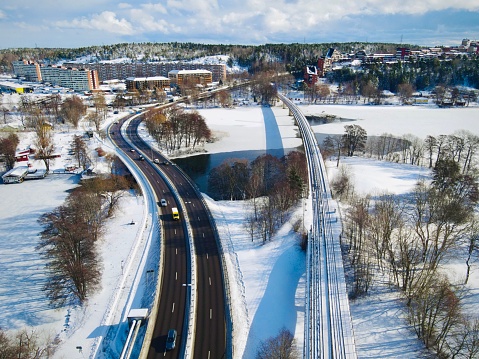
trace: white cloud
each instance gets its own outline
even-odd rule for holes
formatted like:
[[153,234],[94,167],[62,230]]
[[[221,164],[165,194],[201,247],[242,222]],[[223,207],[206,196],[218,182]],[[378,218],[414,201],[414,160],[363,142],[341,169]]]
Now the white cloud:
[[[216,0],[167,0],[167,9],[174,9],[178,11],[184,11],[189,13],[193,12],[194,13],[200,13],[204,14],[213,11],[218,11],[219,7]],[[225,5],[228,6],[228,4]]]
[[142,32],[153,32],[157,31],[167,35],[171,32],[177,32],[180,30],[176,25],[168,23],[166,20],[160,18],[156,18],[148,12],[141,9],[134,9],[130,11],[131,20],[135,24],[135,28]]
[[140,6],[147,11],[152,12],[152,11],[155,12],[165,14],[167,14],[167,10],[166,9],[163,5],[159,3],[155,4],[147,3],[149,4],[144,4]]
[[125,2],[118,4],[118,8],[123,9],[127,9],[132,8],[132,5],[128,3],[123,3]]
[[103,13],[97,14],[92,15],[90,19],[86,18],[74,19],[71,21],[60,21],[55,23],[58,27],[65,28],[79,28],[96,30],[105,31],[118,34],[125,35],[130,35],[134,33],[133,27],[130,22],[125,19],[118,19],[115,13],[110,11],[104,11]]
[[0,11],[0,19],[6,19],[7,17],[5,13],[5,11],[4,13],[1,9]]

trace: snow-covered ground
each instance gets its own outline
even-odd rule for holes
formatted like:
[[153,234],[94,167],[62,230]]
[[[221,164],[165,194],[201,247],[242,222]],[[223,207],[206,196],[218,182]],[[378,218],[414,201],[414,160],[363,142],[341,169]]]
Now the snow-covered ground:
[[[70,175],[55,175],[39,181],[29,181],[22,184],[0,186],[0,196],[3,204],[0,208],[0,268],[4,274],[0,280],[0,326],[12,330],[30,326],[57,337],[62,341],[55,358],[88,358],[102,330],[102,321],[107,313],[123,311],[122,305],[113,306],[114,295],[122,286],[127,276],[133,276],[136,263],[129,261],[130,267],[125,266],[142,226],[144,211],[143,198],[131,195],[123,199],[121,209],[109,223],[107,233],[102,243],[103,272],[102,289],[89,300],[86,309],[66,308],[56,311],[49,309],[40,288],[46,283],[42,271],[43,262],[35,248],[41,228],[37,222],[40,215],[61,204],[67,194],[66,190],[76,186],[77,177]],[[245,233],[242,223],[246,209],[243,202],[216,201],[206,198],[216,219],[228,258],[228,270],[231,280],[235,329],[235,358],[253,358],[259,342],[276,334],[283,326],[295,334],[300,353],[303,337],[304,292],[305,272],[304,254],[300,250],[290,224],[285,225],[278,233],[274,240],[264,245],[251,241]],[[424,355],[422,347],[406,324],[402,304],[393,291],[377,282],[371,296],[350,303],[359,358],[415,358]],[[427,135],[447,134],[463,128],[479,134],[479,108],[451,109],[440,109],[425,107],[322,106],[302,106],[301,110],[308,114],[328,113],[355,120],[368,131],[368,135],[387,133],[398,135],[413,133],[422,138]],[[278,106],[271,109],[278,122],[279,131],[268,131],[273,127],[265,122],[265,114],[260,106],[249,106],[236,109],[200,109],[201,113],[220,141],[205,146],[208,151],[214,153],[256,149],[270,149],[282,144],[285,149],[300,145],[293,122],[287,111]],[[397,194],[409,192],[418,177],[428,174],[426,169],[358,158],[341,160],[353,169],[358,191],[366,193],[386,189]],[[313,127],[315,132],[328,134],[344,132],[344,122]],[[479,288],[478,272],[476,268],[470,281],[472,287]],[[73,133],[57,134],[59,142],[61,137],[65,148]],[[299,207],[290,217],[297,218],[304,214]],[[63,168],[64,158],[54,163],[54,168]],[[22,145],[28,145],[26,136],[22,138]],[[335,163],[329,163],[333,176]],[[76,346],[82,346],[83,353],[77,351]],[[306,221],[312,220],[306,210]],[[266,139],[271,132],[275,138]],[[133,220],[137,225],[127,225]]]

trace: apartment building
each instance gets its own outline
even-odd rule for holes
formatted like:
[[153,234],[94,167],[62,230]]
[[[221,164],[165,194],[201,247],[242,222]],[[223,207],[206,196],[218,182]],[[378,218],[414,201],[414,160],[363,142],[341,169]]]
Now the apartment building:
[[217,82],[226,80],[226,64],[210,64],[192,63],[170,62],[148,62],[146,63],[64,63],[62,66],[82,68],[88,68],[97,71],[100,79],[102,81],[117,79],[123,80],[129,77],[148,77],[163,76],[167,77],[169,72],[173,70],[209,70],[212,74],[212,81]]
[[195,84],[200,84],[204,85],[212,83],[212,75],[211,71],[205,70],[173,70],[168,73],[168,77],[171,82],[181,87],[184,83]]
[[49,83],[67,88],[73,89],[75,91],[89,91],[99,89],[99,80],[97,71],[93,70],[72,68],[71,67],[55,66],[42,66],[41,69],[42,78],[43,82]]
[[78,91],[89,91],[98,89],[99,83],[98,73],[94,70],[84,69],[78,69],[73,67],[55,66],[44,66],[37,63],[23,60],[12,62],[15,75],[20,78],[24,78],[28,81],[49,83]]
[[35,82],[42,82],[42,77],[39,64],[31,61],[23,60],[13,61],[12,63],[15,75],[20,78],[25,78],[26,81]]
[[140,78],[130,77],[126,78],[125,82],[127,91],[142,90],[146,89],[151,90],[157,88],[162,90],[170,87],[170,79],[166,77],[160,76],[154,77],[138,77]]

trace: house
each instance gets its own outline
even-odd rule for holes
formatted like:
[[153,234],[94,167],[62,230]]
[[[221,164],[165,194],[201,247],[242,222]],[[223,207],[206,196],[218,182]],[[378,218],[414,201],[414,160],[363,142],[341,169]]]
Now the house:
[[19,183],[23,182],[29,171],[28,166],[19,166],[10,170],[3,175],[2,174],[3,184]]
[[318,71],[316,66],[306,66],[304,72],[304,82],[308,84],[310,86],[315,85],[318,80]]

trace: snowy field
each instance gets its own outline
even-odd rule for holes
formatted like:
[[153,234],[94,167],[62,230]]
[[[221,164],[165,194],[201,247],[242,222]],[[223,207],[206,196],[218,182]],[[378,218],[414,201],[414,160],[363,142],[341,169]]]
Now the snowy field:
[[[40,181],[29,181],[22,184],[0,186],[0,197],[4,205],[0,207],[0,268],[4,274],[0,280],[0,326],[13,330],[27,326],[59,338],[62,342],[55,358],[88,358],[98,340],[105,313],[122,312],[122,305],[113,306],[116,291],[132,284],[126,278],[133,275],[137,263],[125,264],[140,232],[144,206],[143,199],[132,195],[124,198],[120,212],[109,223],[102,249],[104,271],[101,290],[90,299],[86,308],[67,308],[57,311],[49,309],[40,289],[45,283],[45,277],[41,272],[43,263],[35,248],[41,228],[37,222],[40,215],[61,204],[70,188],[76,186],[77,176],[54,175]],[[303,338],[304,291],[305,273],[304,254],[300,250],[290,224],[286,224],[278,233],[274,240],[264,245],[252,241],[245,235],[242,223],[246,209],[242,202],[214,201],[207,198],[217,223],[223,243],[228,255],[228,269],[232,285],[235,331],[235,358],[253,359],[259,342],[277,334],[283,326],[294,333],[300,354]],[[359,358],[417,358],[426,356],[414,333],[407,327],[402,304],[395,292],[377,282],[370,297],[351,302],[351,308]],[[449,134],[464,128],[479,135],[479,108],[441,109],[425,107],[324,106],[300,106],[305,113],[318,115],[324,112],[357,121],[370,135],[388,133],[400,136],[408,132],[423,138],[427,135]],[[215,153],[254,149],[274,149],[280,144],[285,148],[293,148],[301,143],[288,111],[278,107],[271,108],[278,123],[277,129],[265,122],[267,116],[260,106],[253,106],[234,109],[200,109],[201,114],[220,141],[205,145],[208,152]],[[399,194],[409,192],[418,178],[428,174],[426,169],[358,158],[341,160],[353,169],[358,191],[365,193],[386,190]],[[314,126],[315,133],[344,133],[344,122]],[[469,283],[476,291],[479,286],[477,266]],[[73,133],[66,133],[61,135],[65,147]],[[301,217],[303,212],[298,208],[291,218]],[[63,159],[54,164],[54,168],[63,168]],[[329,163],[332,176],[335,164]],[[25,136],[21,145],[29,145]],[[76,350],[76,346],[82,346],[83,352]],[[311,221],[306,210],[306,221]],[[128,225],[133,219],[137,225]],[[479,302],[477,296],[470,301]],[[111,315],[119,320],[120,315]]]

